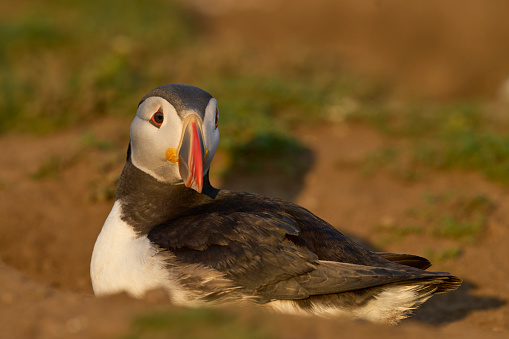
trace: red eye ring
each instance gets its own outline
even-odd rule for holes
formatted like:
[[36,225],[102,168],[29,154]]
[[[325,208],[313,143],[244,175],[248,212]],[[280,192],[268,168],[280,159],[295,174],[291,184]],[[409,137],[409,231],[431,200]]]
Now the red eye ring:
[[160,111],[159,110],[153,114],[150,120],[150,123],[155,126],[159,128],[162,124],[164,120],[164,114]]
[[215,122],[215,127],[217,130],[218,126],[218,122],[219,118],[218,108],[216,107]]

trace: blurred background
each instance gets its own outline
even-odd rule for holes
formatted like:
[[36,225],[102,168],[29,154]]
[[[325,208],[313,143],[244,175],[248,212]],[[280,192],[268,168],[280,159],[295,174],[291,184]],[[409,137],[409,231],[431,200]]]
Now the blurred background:
[[[18,335],[64,336],[70,333],[84,336],[126,333],[135,337],[173,333],[165,324],[203,322],[205,327],[218,322],[229,331],[243,331],[246,320],[214,313],[148,315],[131,320],[138,311],[154,312],[152,303],[140,305],[126,299],[105,303],[86,297],[92,294],[88,271],[92,247],[112,204],[129,139],[129,126],[139,101],[150,89],[168,83],[184,83],[202,87],[219,101],[221,142],[211,170],[213,184],[224,188],[252,191],[295,201],[320,216],[345,233],[375,250],[410,252],[431,258],[435,270],[448,270],[466,279],[461,290],[425,305],[414,317],[422,337],[436,334],[418,326],[427,323],[454,334],[492,336],[509,332],[509,272],[505,240],[509,235],[506,204],[509,162],[509,1],[314,0],[193,0],[113,1],[16,0],[0,4],[0,214],[0,274],[7,285],[0,299],[11,311],[0,317],[14,326]],[[288,335],[316,334],[316,325],[311,324],[301,333]],[[105,308],[119,315],[115,319],[98,315]],[[12,316],[12,306],[26,316],[24,321]],[[258,319],[248,318],[248,328],[259,326]],[[266,337],[267,332],[248,332],[254,337]],[[408,335],[408,331],[385,333],[389,336]],[[279,338],[287,335],[272,327]]]

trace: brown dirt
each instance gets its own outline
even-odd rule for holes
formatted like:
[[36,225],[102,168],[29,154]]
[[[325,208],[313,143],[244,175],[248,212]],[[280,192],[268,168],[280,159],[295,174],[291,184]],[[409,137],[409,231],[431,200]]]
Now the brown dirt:
[[[245,1],[252,6],[247,6],[241,1],[216,0],[228,4],[221,13],[211,17],[208,29],[211,36],[223,38],[271,53],[279,49],[287,48],[286,53],[292,53],[288,46],[296,45],[309,46],[317,52],[335,57],[338,63],[342,63],[359,73],[379,77],[398,86],[404,93],[434,98],[477,96],[497,97],[502,85],[509,77],[509,46],[506,42],[509,36],[509,21],[504,17],[509,10],[509,2],[493,0],[482,1],[440,0],[419,1],[393,0],[342,1],[328,0],[303,1],[279,0]],[[194,3],[209,3],[202,0],[193,0]]]

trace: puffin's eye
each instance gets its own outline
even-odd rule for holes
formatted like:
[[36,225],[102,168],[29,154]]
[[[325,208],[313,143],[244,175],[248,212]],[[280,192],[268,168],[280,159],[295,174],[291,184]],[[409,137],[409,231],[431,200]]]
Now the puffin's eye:
[[164,120],[164,115],[162,112],[158,111],[155,113],[154,113],[150,120],[150,123],[155,126],[159,128],[162,124]]
[[218,126],[218,122],[219,118],[218,108],[216,108],[215,121],[215,127],[217,130]]

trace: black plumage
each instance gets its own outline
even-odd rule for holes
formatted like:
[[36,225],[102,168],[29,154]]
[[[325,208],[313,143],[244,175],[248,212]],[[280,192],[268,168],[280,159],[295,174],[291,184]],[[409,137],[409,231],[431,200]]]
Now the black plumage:
[[[382,291],[379,287],[389,284],[406,283],[423,284],[423,293],[427,293],[425,286],[437,292],[445,292],[458,286],[462,280],[446,272],[428,272],[411,266],[426,266],[427,260],[416,256],[372,252],[347,238],[333,227],[304,208],[283,200],[246,193],[215,190],[206,179],[203,195],[182,185],[173,185],[158,181],[134,166],[128,160],[119,182],[117,198],[122,200],[124,208],[122,218],[135,228],[139,236],[145,236],[162,250],[171,254],[171,258],[182,265],[198,265],[218,271],[230,281],[236,293],[240,292],[258,303],[265,303],[274,300],[292,300],[304,307],[314,300],[318,302],[343,303],[347,300],[367,300]],[[189,288],[203,288],[201,279],[197,279]],[[207,294],[208,298],[213,294],[218,292],[210,289]],[[337,293],[343,294],[343,298],[338,298]]]
[[199,88],[193,86],[182,84],[172,84],[160,86],[152,90],[141,99],[139,104],[143,103],[147,98],[157,96],[165,99],[172,104],[181,118],[183,118],[182,113],[188,111],[192,111],[203,119],[203,114],[207,105],[212,97],[209,93]]

